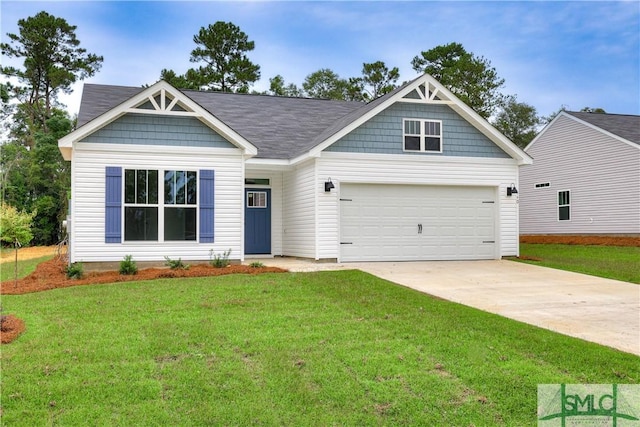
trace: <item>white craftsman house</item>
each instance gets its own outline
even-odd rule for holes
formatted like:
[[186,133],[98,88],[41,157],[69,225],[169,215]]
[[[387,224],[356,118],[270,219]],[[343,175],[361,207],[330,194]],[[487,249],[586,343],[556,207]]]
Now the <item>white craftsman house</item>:
[[247,257],[290,256],[340,261],[441,260],[493,259],[518,254],[519,221],[517,195],[507,195],[507,189],[517,185],[519,166],[531,163],[532,159],[430,76],[426,74],[369,103],[178,90],[162,80],[147,88],[94,85],[84,85],[77,130],[59,140],[59,148],[72,167],[70,230],[70,261],[87,263],[120,261],[128,253],[137,261],[163,261],[165,256],[197,262],[231,249],[231,260],[243,260]]
[[537,235],[546,234],[569,234],[640,235],[640,116],[563,111],[549,124],[540,133],[524,150],[535,159],[534,164],[521,167],[520,186],[521,234]]

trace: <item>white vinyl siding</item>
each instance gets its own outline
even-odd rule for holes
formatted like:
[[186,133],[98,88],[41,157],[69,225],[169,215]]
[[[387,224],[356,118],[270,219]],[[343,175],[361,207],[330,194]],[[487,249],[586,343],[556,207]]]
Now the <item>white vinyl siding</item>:
[[330,176],[337,188],[328,193],[318,189],[318,258],[339,258],[339,210],[340,184],[346,183],[396,184],[473,186],[492,187],[497,191],[496,203],[497,207],[496,227],[499,250],[498,256],[518,255],[518,197],[506,197],[506,188],[514,182],[518,188],[518,167],[515,160],[501,159],[411,157],[396,155],[355,154],[324,152],[318,161],[316,189],[323,188],[324,179]]
[[[640,233],[640,147],[623,142],[566,116],[559,116],[526,151],[535,159],[533,165],[521,166],[519,192],[521,217],[520,234],[625,234]],[[558,221],[558,191],[571,189],[571,221]],[[548,182],[551,186],[535,188],[535,184]]]
[[[131,254],[136,261],[163,261],[165,256],[187,260],[209,260],[209,249],[221,253],[231,248],[231,259],[242,259],[242,217],[244,179],[241,153],[236,149],[189,147],[163,147],[157,151],[145,146],[113,144],[77,143],[72,157],[72,232],[71,261],[78,262],[120,261],[125,254]],[[120,244],[105,243],[105,166],[116,166],[125,169],[180,170],[196,170],[211,169],[215,170],[215,218],[214,223],[215,243],[202,244],[193,241],[175,242],[124,242]]]
[[284,206],[283,219],[283,255],[311,258],[316,258],[316,193],[321,191],[319,186],[324,184],[313,184],[316,179],[315,168],[315,160],[310,160],[290,171],[284,172],[284,183],[283,202]]

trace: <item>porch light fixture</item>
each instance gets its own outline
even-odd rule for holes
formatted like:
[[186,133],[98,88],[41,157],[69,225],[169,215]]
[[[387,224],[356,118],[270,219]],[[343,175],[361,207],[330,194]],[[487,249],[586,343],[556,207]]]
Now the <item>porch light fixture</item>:
[[326,192],[330,192],[332,188],[333,190],[335,187],[331,180],[330,176],[327,181],[324,184],[325,193]]
[[507,196],[512,196],[512,194],[517,194],[518,192],[517,188],[516,188],[514,183],[512,183],[510,187],[507,187]]

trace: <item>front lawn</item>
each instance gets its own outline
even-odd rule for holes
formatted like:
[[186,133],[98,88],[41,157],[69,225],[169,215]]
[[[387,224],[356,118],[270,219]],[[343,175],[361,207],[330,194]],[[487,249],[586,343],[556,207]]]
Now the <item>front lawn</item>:
[[1,414],[5,425],[410,425],[513,426],[536,425],[537,385],[543,383],[640,383],[640,358],[426,295],[358,271],[329,272],[223,276],[212,278],[170,279],[68,288],[31,294],[2,296],[4,311],[24,319],[28,329],[17,341],[2,347]]
[[640,247],[552,244],[536,244],[520,243],[520,261],[543,266],[588,274],[596,276],[636,283],[640,284]]

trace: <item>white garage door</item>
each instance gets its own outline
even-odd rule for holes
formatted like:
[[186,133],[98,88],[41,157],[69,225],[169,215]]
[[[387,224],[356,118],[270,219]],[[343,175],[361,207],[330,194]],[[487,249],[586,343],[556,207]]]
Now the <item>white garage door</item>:
[[496,257],[496,233],[495,220],[496,216],[495,189],[490,187],[425,186],[362,184],[342,184],[340,191],[340,243],[341,261],[450,260],[492,259]]

